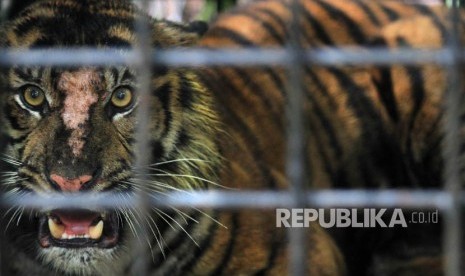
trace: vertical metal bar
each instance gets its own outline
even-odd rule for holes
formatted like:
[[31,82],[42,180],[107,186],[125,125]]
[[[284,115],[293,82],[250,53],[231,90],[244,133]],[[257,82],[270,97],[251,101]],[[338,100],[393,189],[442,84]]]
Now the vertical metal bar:
[[[147,175],[146,168],[150,161],[150,155],[146,153],[151,151],[149,126],[150,102],[151,72],[151,28],[149,25],[148,17],[141,16],[136,18],[135,24],[138,41],[136,48],[138,59],[136,67],[138,74],[138,85],[139,83],[136,131],[136,168],[141,187],[144,187],[145,180]],[[130,274],[133,275],[143,276],[148,275],[148,266],[150,259],[146,256],[149,256],[148,252],[150,240],[148,236],[147,226],[146,224],[150,209],[148,195],[146,189],[140,189],[137,195],[138,205],[133,207],[136,208],[134,213],[139,213],[138,217],[139,223],[136,223],[138,237],[134,237],[132,243],[133,247],[133,261]],[[149,0],[141,0],[141,10],[144,11],[148,10],[149,4]]]
[[[4,274],[6,275],[6,266],[4,265],[5,261],[5,256],[4,251],[6,247],[6,243],[5,240],[6,240],[4,227],[0,227],[0,232],[1,230],[0,237],[0,276]],[[9,2],[4,0],[0,0],[0,24],[3,24],[5,20],[6,22],[8,10]],[[5,207],[6,206],[2,203],[0,198],[0,211],[3,212]],[[3,199],[4,196],[4,188],[0,189],[0,195]],[[3,153],[5,151],[4,146],[0,146],[0,153]],[[4,164],[0,165],[0,171],[3,171],[3,165]],[[6,141],[3,141],[0,136],[0,143],[4,143]],[[0,128],[2,127],[0,124]]]
[[448,46],[452,54],[454,62],[447,68],[448,78],[448,90],[445,97],[445,106],[444,123],[445,143],[443,153],[445,168],[444,176],[445,188],[451,198],[451,203],[445,215],[443,244],[445,255],[445,269],[446,275],[455,276],[461,275],[461,247],[462,249],[460,199],[459,197],[461,189],[460,170],[459,162],[460,158],[459,154],[461,145],[459,132],[460,124],[462,97],[461,93],[463,85],[460,76],[461,65],[459,60],[460,52],[460,17],[457,0],[454,0],[452,8],[450,12],[451,26],[449,36]]
[[[287,155],[286,166],[287,174],[293,195],[294,202],[293,207],[298,207],[303,208],[305,205],[304,188],[305,190],[305,170],[304,166],[306,149],[305,144],[306,140],[303,120],[304,120],[302,103],[303,93],[302,67],[304,66],[301,56],[302,51],[300,43],[300,17],[298,0],[291,1],[291,20],[289,30],[289,41],[288,48],[291,57],[288,64],[288,71],[289,81],[288,86],[289,92],[286,112],[288,125],[287,134]],[[289,228],[290,250],[290,271],[291,275],[306,275],[307,261],[306,242],[307,244],[306,233],[309,230],[305,228]]]

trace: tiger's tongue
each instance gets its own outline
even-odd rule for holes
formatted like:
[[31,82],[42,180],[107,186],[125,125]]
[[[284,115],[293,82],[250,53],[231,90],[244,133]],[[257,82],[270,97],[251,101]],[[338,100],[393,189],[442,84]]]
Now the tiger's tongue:
[[69,235],[84,235],[89,233],[89,229],[99,216],[98,213],[82,211],[56,211],[52,213],[60,220],[61,224],[65,227],[64,232]]

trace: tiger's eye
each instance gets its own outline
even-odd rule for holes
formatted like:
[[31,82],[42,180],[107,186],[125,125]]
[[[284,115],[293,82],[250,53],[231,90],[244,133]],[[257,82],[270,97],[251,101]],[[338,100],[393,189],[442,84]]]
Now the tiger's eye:
[[39,107],[44,104],[46,99],[45,97],[45,93],[39,88],[35,86],[27,86],[23,91],[23,101],[28,105],[32,107]]
[[133,100],[133,96],[132,92],[129,88],[123,87],[121,87],[116,89],[113,93],[111,100],[111,102],[115,107],[120,108],[125,108],[131,105]]

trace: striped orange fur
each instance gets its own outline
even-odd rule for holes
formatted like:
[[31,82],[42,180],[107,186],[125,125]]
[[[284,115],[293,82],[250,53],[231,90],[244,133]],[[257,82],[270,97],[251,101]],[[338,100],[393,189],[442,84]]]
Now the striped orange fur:
[[[283,190],[289,188],[285,172],[286,119],[284,115],[288,94],[288,78],[285,66],[217,66],[197,68],[153,66],[149,100],[151,145],[150,162],[145,169],[151,175],[140,175],[140,168],[135,167],[135,135],[138,98],[138,69],[123,66],[43,67],[12,66],[1,70],[1,127],[7,176],[1,183],[7,194],[114,191],[122,197],[135,191],[165,194],[173,191],[184,192],[213,189],[254,190]],[[226,211],[170,208],[151,210],[150,217],[142,217],[136,208],[116,208],[112,210],[87,210],[84,204],[81,210],[42,209],[31,211],[31,218],[18,206],[5,212],[7,273],[14,275],[63,275],[127,275],[134,261],[129,240],[137,234],[137,224],[147,225],[151,250],[149,272],[154,275],[283,275],[289,271],[287,230],[276,226],[275,210]],[[440,67],[432,65],[404,66],[318,66],[304,63],[303,76],[305,122],[308,132],[306,163],[308,187],[314,189],[339,188],[383,188],[388,187],[425,188],[438,187],[442,172],[441,143],[443,136],[441,124],[446,75]],[[290,0],[259,1],[228,12],[216,19],[204,35],[200,23],[183,24],[151,19],[128,1],[68,0],[43,0],[30,6],[4,24],[0,30],[0,42],[3,47],[26,49],[65,47],[117,48],[124,52],[138,44],[133,21],[141,17],[151,23],[152,46],[156,49],[196,45],[205,49],[283,47],[289,42]],[[300,0],[299,4],[300,42],[305,49],[348,46],[363,51],[376,47],[439,48],[446,44],[447,12],[444,8],[376,1]],[[353,275],[419,273],[423,271],[442,273],[437,227],[401,230],[324,229],[314,222],[308,229],[308,260],[305,265],[310,275]],[[83,233],[68,229],[79,224],[85,229]],[[62,229],[66,229],[75,238],[63,238]],[[105,225],[101,234],[96,227],[100,221]]]

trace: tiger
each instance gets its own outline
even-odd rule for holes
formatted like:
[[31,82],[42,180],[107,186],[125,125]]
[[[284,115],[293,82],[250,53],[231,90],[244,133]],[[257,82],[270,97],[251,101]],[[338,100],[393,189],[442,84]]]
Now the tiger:
[[[288,76],[283,66],[234,66],[174,67],[154,65],[151,71],[149,99],[143,98],[150,109],[148,125],[139,126],[137,118],[140,69],[125,65],[105,66],[25,66],[13,65],[1,69],[1,123],[4,171],[5,176],[1,183],[5,196],[11,196],[113,192],[122,198],[137,191],[163,194],[221,189],[286,191],[289,187],[286,171],[286,108],[288,100]],[[285,228],[276,227],[275,210],[249,210],[223,211],[208,209],[152,208],[147,217],[134,207],[122,206],[103,210],[91,209],[84,204],[80,208],[24,210],[21,206],[13,206],[3,212],[2,269],[6,275],[131,275],[136,259],[134,246],[149,246],[147,270],[148,275],[284,275],[290,271],[288,239]],[[443,164],[441,155],[443,106],[447,75],[440,66],[321,66],[303,64],[302,80],[305,127],[309,130],[305,151],[306,183],[309,189],[402,187],[409,188],[433,188],[440,184]],[[0,29],[1,47],[16,49],[46,49],[86,47],[127,51],[141,44],[136,33],[135,20],[149,21],[151,45],[155,49],[184,49],[197,46],[204,50],[285,47],[290,37],[288,26],[293,19],[291,1],[283,0],[258,1],[226,12],[213,21],[208,28],[198,23],[184,24],[152,19],[128,0],[41,0],[33,3],[4,23]],[[439,48],[447,43],[448,12],[445,8],[403,4],[398,2],[307,0],[298,0],[299,41],[303,49],[350,46],[362,51],[375,47]],[[306,263],[301,264],[309,275],[408,275],[443,271],[436,229],[379,230],[356,232],[346,229],[340,233],[323,228],[315,222],[309,225],[306,243]],[[137,130],[141,127],[148,129],[150,137],[149,163],[137,168]],[[139,240],[139,224],[146,224],[147,241]],[[427,238],[432,246],[422,244]]]

